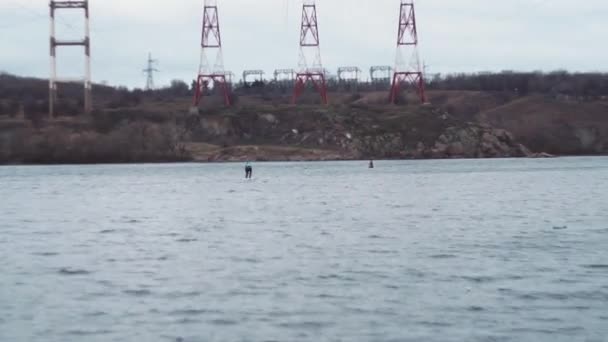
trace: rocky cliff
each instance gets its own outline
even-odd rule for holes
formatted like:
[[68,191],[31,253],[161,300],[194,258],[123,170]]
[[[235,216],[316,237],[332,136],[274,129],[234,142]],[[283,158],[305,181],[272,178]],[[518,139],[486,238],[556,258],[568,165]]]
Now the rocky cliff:
[[198,160],[242,160],[246,159],[279,160],[373,159],[387,158],[391,159],[520,157],[533,156],[532,152],[505,130],[478,123],[462,121],[439,109],[430,106],[412,107],[395,107],[354,106],[350,107],[316,108],[282,107],[259,111],[254,108],[242,109],[236,113],[203,113],[189,116],[188,120],[193,140],[205,143],[207,148],[200,148],[200,144],[192,143],[190,147]]

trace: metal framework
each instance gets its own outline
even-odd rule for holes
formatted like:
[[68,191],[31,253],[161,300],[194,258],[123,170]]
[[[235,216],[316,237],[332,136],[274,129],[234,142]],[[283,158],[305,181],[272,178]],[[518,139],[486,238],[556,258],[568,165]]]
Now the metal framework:
[[159,72],[159,70],[155,68],[155,64],[159,61],[158,60],[152,59],[152,56],[150,52],[148,58],[147,62],[147,66],[143,71],[147,76],[146,86],[145,89],[148,90],[153,90],[155,87],[154,78],[154,74],[155,72]]
[[372,66],[370,69],[370,79],[372,83],[383,83],[385,82],[390,84],[391,80],[393,69],[391,66]]
[[232,84],[235,77],[235,74],[231,71],[224,71],[223,74],[225,77],[227,83]]
[[316,67],[314,68],[310,68],[307,70],[317,73],[321,73],[327,78],[331,77],[331,72],[326,68],[320,68]]
[[341,82],[358,82],[360,77],[361,69],[358,67],[353,66],[349,66],[347,67],[342,67],[338,68],[337,72],[338,80]]
[[243,73],[243,83],[247,85],[249,76],[254,76],[254,81],[263,81],[263,79],[265,72],[262,70],[245,70]]
[[[84,89],[84,110],[85,114],[90,114],[92,109],[92,94],[91,71],[90,57],[91,53],[90,42],[89,15],[89,4],[88,0],[76,1],[62,1],[50,0],[49,6],[50,8],[50,51],[51,67],[49,82],[49,118],[53,119],[55,115],[55,106],[57,99],[57,85],[58,81],[57,74],[57,47],[80,46],[84,47],[85,58]],[[84,9],[85,25],[84,39],[80,40],[58,40],[55,36],[55,17],[56,11],[61,9]]]
[[318,22],[315,0],[303,0],[302,11],[302,17],[300,29],[300,47],[299,70],[296,74],[292,103],[295,104],[305,88],[309,81],[319,94],[323,104],[328,104],[327,93],[326,76],[322,66],[320,50],[320,40]]
[[296,71],[293,69],[278,69],[274,71],[274,78],[275,82],[283,81],[287,80],[288,81],[294,81],[295,79]]
[[[424,86],[424,78],[420,63],[418,52],[418,35],[414,4],[413,0],[401,0],[399,21],[397,47],[397,53],[396,64],[393,76],[390,94],[390,101],[395,104],[402,84],[410,84],[415,86],[419,97],[422,103],[426,102],[426,98]],[[403,52],[412,53],[406,63],[403,58]]]
[[[219,89],[224,100],[225,106],[230,106],[230,99],[229,94],[230,88],[227,81],[227,76],[224,70],[220,26],[217,2],[216,0],[205,0],[204,5],[203,16],[201,50],[201,56],[199,70],[196,81],[196,87],[194,97],[194,106],[199,107],[202,98],[211,88],[215,88]],[[210,63],[208,54],[215,54],[213,65]]]
[[293,103],[295,104],[296,100],[302,93],[305,88],[306,84],[310,81],[315,89],[320,93],[322,104],[327,104],[328,102],[326,84],[324,75],[321,73],[308,73],[304,74],[297,74],[297,77],[295,85],[294,92]]

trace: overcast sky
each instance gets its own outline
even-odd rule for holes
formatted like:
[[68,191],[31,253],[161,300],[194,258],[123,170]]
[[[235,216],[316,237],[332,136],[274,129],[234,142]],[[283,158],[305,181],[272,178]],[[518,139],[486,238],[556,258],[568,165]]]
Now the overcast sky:
[[[417,0],[416,5],[421,57],[428,66],[429,73],[440,73],[515,70],[521,71],[567,69],[573,71],[608,71],[608,0],[584,0],[573,3],[569,0]],[[172,79],[192,80],[198,69],[203,0],[91,0],[91,28],[94,82],[143,87],[146,79],[142,72],[149,51],[159,60],[156,84],[167,84]],[[296,67],[298,60],[299,24],[301,7],[301,0],[218,0],[226,69],[241,75],[243,69],[264,69],[269,77],[274,69]],[[358,66],[367,71],[371,65],[390,65],[394,63],[399,0],[317,0],[323,60],[325,67],[333,71],[339,66]],[[48,0],[0,0],[0,70],[21,75],[47,77],[49,68],[48,25]],[[59,11],[56,38],[77,38],[83,29],[81,11]],[[59,74],[65,77],[78,77],[83,69],[82,50],[75,48],[59,49]]]

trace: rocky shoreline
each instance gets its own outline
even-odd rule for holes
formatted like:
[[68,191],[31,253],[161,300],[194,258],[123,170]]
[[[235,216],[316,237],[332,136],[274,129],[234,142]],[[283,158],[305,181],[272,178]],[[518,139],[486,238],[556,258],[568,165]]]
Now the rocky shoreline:
[[400,136],[391,134],[374,136],[352,137],[345,139],[338,149],[323,149],[292,146],[258,145],[241,145],[226,147],[222,147],[215,145],[190,143],[187,147],[196,162],[229,162],[260,161],[338,161],[376,159],[400,160],[439,159],[503,158],[549,158],[557,156],[546,153],[536,153],[531,151],[525,146],[517,142],[510,133],[505,130],[492,128],[485,125],[472,124],[462,128],[450,127],[432,144],[426,145],[420,141],[413,147],[406,147]]
[[180,162],[194,161],[199,162],[286,161],[317,161],[383,159],[387,160],[416,159],[551,157],[549,154],[533,152],[521,143],[507,130],[495,128],[489,125],[471,122],[460,122],[432,112],[420,119],[423,125],[403,124],[412,121],[412,117],[382,118],[386,123],[373,116],[376,123],[369,124],[349,121],[371,119],[370,114],[352,114],[332,117],[325,113],[309,114],[316,122],[307,122],[305,116],[284,112],[276,115],[251,113],[238,116],[196,116],[188,123],[162,125],[140,121],[122,124],[108,133],[93,131],[87,127],[88,121],[82,121],[78,126],[73,122],[56,121],[40,128],[31,127],[26,121],[22,123],[22,128],[10,130],[0,137],[0,164],[80,164],[107,163]]
[[[314,161],[337,160],[394,159],[508,158],[535,157],[550,157],[550,154],[534,152],[519,142],[510,132],[484,124],[451,120],[446,116],[428,115],[424,120],[435,124],[432,131],[415,132],[417,128],[403,128],[389,126],[381,131],[376,124],[369,129],[336,124],[330,127],[319,126],[305,130],[289,127],[298,127],[298,122],[281,125],[283,121],[275,115],[266,113],[248,119],[255,124],[243,131],[241,121],[248,120],[242,117],[238,119],[221,117],[204,117],[197,123],[205,141],[216,141],[232,137],[225,144],[193,143],[187,144],[187,149],[196,161],[202,162],[270,161]],[[252,136],[259,135],[260,131],[267,136],[266,142],[258,143],[250,143]]]
[[197,157],[191,162],[198,163],[228,163],[252,161],[253,162],[317,162],[340,161],[355,161],[378,160],[434,160],[457,159],[485,159],[522,158],[532,158],[536,159],[543,158],[556,158],[560,156],[543,153],[533,154],[523,157],[486,157],[482,158],[476,157],[472,158],[466,157],[434,158],[420,157],[422,158],[384,158],[380,159],[370,158],[357,158],[339,154],[333,151],[322,151],[321,153],[308,151],[304,149],[294,149],[288,154],[268,152],[267,147],[263,146],[240,146],[231,148],[232,151],[240,151],[230,154],[223,151],[206,158]]

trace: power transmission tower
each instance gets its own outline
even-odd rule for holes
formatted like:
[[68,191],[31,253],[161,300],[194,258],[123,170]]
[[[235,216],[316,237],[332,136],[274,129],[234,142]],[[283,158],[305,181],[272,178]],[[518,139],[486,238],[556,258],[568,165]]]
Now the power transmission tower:
[[[91,70],[90,58],[91,53],[89,21],[89,0],[75,1],[64,1],[50,0],[49,6],[50,10],[51,29],[50,34],[50,46],[51,68],[49,83],[49,117],[51,120],[54,116],[55,104],[57,100],[57,84],[58,80],[57,75],[57,48],[64,46],[83,46],[85,54],[85,73],[83,82],[84,84],[84,113],[89,115],[92,109]],[[81,40],[59,40],[55,38],[55,12],[60,9],[84,9],[85,27],[84,38]]]
[[292,102],[295,104],[298,98],[306,86],[307,82],[311,82],[320,95],[323,104],[327,104],[328,100],[327,97],[326,76],[322,65],[320,49],[320,41],[316,5],[314,0],[303,0],[301,28],[300,33],[300,50],[299,69],[296,75],[295,85]]
[[[219,88],[223,96],[225,105],[230,107],[229,88],[223,62],[222,44],[218,11],[217,0],[205,0],[204,4],[201,48],[201,56],[198,75],[197,76],[195,93],[194,98],[194,107],[198,107],[203,96],[210,88]],[[213,64],[210,63],[209,57],[213,57]]]
[[143,69],[143,71],[147,76],[147,80],[145,89],[148,90],[152,90],[155,88],[154,79],[154,74],[155,72],[159,72],[159,70],[155,68],[155,66],[158,62],[158,60],[152,59],[152,56],[150,52],[149,54],[146,69]]
[[[391,103],[395,103],[402,84],[411,84],[415,86],[419,97],[422,103],[426,102],[426,98],[424,84],[424,78],[420,63],[418,48],[418,33],[413,0],[401,0],[399,22],[396,64],[394,72],[390,96]],[[404,60],[404,53],[410,55]]]

